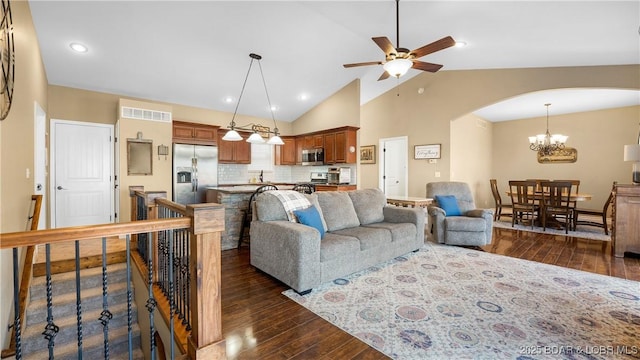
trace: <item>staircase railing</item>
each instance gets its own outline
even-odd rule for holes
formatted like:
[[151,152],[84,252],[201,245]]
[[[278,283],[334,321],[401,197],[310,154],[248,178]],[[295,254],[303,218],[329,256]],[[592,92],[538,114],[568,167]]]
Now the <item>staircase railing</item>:
[[[12,249],[45,244],[46,260],[47,324],[43,334],[48,341],[50,358],[54,358],[55,339],[58,329],[52,314],[52,291],[50,246],[71,240],[75,241],[78,358],[82,358],[83,348],[83,324],[82,307],[79,245],[83,241],[102,238],[103,299],[108,296],[108,284],[106,250],[107,241],[116,238],[125,238],[126,247],[127,299],[129,346],[129,358],[132,358],[131,337],[132,295],[131,282],[131,258],[146,277],[148,296],[145,306],[149,312],[150,328],[148,332],[151,358],[156,358],[154,315],[157,306],[169,325],[172,338],[180,339],[181,351],[191,359],[218,359],[226,357],[224,340],[221,327],[220,265],[221,233],[224,229],[224,207],[218,204],[202,204],[183,206],[164,200],[162,191],[145,193],[139,190],[132,190],[132,199],[145,198],[148,203],[143,203],[148,219],[116,224],[106,224],[3,234],[0,249]],[[104,358],[109,359],[109,322],[111,315],[108,302],[103,300],[103,310],[99,319],[104,329]],[[22,359],[20,317],[16,315],[14,319],[16,350],[16,359]],[[14,296],[18,296],[18,258],[14,255]],[[179,334],[174,332],[174,324],[188,324],[188,329]],[[174,351],[171,341],[169,358],[180,357]],[[14,314],[21,313],[18,304]],[[139,208],[132,206],[132,214]]]

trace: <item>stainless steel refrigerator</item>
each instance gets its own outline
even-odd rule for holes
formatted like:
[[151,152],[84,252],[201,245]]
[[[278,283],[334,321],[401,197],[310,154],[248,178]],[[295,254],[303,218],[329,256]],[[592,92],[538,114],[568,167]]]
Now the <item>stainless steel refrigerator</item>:
[[198,203],[202,203],[206,201],[206,193],[207,187],[213,186],[217,186],[217,163],[218,149],[214,146],[179,144],[173,144],[173,201],[184,205]]

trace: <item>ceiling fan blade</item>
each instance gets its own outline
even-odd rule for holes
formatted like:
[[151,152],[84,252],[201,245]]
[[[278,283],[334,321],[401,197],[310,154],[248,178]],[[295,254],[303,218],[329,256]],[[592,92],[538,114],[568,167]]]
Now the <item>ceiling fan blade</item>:
[[394,54],[396,53],[396,50],[390,40],[386,37],[373,37],[372,40],[384,51],[385,55]]
[[384,71],[378,79],[378,81],[384,80],[386,79],[390,76],[388,72],[386,71]]
[[437,72],[441,67],[442,69],[443,65],[424,62],[414,60],[413,63],[412,68],[425,71],[432,72]]
[[419,58],[432,53],[442,50],[455,45],[455,41],[450,35],[441,39],[411,51],[411,53],[415,58]]
[[362,66],[377,65],[381,65],[384,63],[380,61],[373,61],[371,62],[353,63],[347,64],[343,64],[343,67],[347,68],[354,67]]

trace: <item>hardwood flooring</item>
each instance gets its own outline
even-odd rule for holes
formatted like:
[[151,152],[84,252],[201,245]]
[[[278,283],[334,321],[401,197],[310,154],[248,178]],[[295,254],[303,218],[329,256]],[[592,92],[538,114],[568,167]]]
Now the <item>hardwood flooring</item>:
[[[226,340],[228,359],[386,359],[386,356],[319,317],[281,294],[288,287],[249,265],[249,247],[244,247],[240,250],[222,251],[222,312],[223,333]],[[640,257],[615,258],[611,256],[610,244],[606,242],[504,229],[494,229],[493,243],[481,249],[488,252],[632,280],[640,282]]]

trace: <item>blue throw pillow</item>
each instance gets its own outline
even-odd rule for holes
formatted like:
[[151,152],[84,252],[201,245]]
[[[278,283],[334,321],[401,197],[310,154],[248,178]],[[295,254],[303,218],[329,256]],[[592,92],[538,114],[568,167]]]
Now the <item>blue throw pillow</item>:
[[294,213],[300,223],[309,226],[316,228],[319,231],[321,240],[324,236],[325,232],[321,217],[316,207],[312,205],[308,208],[301,210],[295,210]]
[[454,195],[436,195],[435,198],[440,207],[444,210],[447,216],[461,216],[462,214],[458,206],[457,201]]

